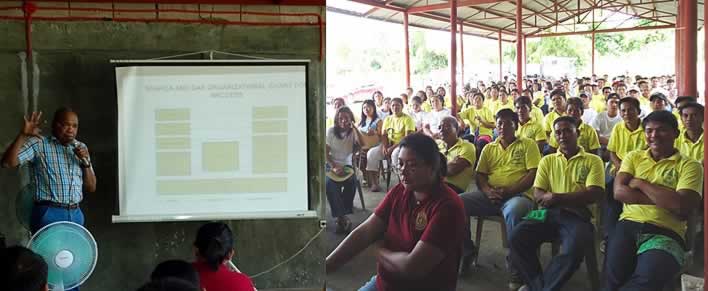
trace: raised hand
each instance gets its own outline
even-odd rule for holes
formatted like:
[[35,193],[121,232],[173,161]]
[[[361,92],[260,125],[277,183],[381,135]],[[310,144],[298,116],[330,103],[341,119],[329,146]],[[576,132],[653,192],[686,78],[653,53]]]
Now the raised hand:
[[24,122],[23,127],[21,133],[26,136],[33,136],[40,137],[41,130],[40,127],[42,123],[41,117],[43,112],[33,112],[29,117],[24,115]]

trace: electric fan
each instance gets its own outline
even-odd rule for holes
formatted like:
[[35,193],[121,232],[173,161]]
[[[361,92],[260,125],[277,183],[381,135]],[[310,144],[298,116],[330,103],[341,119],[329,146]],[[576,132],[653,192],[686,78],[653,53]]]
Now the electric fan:
[[28,248],[43,257],[48,266],[48,281],[49,286],[52,291],[63,291],[68,289],[72,289],[79,286],[86,281],[93,271],[96,265],[98,255],[97,250],[97,245],[92,235],[81,225],[71,222],[62,221],[49,224],[37,231],[33,236],[28,244]]

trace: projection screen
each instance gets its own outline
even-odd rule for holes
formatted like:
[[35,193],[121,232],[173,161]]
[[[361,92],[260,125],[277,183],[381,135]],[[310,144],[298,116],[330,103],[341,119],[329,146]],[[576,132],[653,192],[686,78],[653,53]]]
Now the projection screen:
[[308,82],[307,75],[309,61],[304,60],[278,61],[112,61],[115,65],[118,117],[119,215],[112,217],[115,222],[302,217],[313,217],[317,214],[309,209],[308,196],[307,92]]

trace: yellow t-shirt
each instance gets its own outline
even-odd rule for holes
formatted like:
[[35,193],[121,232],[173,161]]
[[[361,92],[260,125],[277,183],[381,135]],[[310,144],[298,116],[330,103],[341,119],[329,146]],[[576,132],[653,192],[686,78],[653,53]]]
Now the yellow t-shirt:
[[553,129],[553,122],[559,117],[563,116],[554,110],[550,112],[544,117],[543,125],[546,132],[547,133],[551,133]]
[[632,151],[644,149],[647,145],[644,132],[640,124],[635,131],[630,131],[627,127],[624,121],[619,121],[614,127],[611,133],[607,147],[608,151],[614,152],[623,161],[626,155],[626,154]]
[[597,112],[600,113],[606,110],[606,100],[604,95],[600,94],[598,95],[593,95],[589,105],[592,108]]
[[382,133],[388,136],[389,141],[394,144],[399,143],[408,131],[415,131],[415,121],[408,115],[403,112],[400,117],[393,115],[388,116],[384,119],[382,127]]
[[702,164],[704,156],[704,148],[703,135],[702,133],[695,143],[690,140],[686,134],[685,130],[680,133],[678,138],[675,141],[674,147],[678,149],[680,153],[697,161]]
[[326,120],[325,124],[325,128],[327,129],[334,126],[334,118],[332,117],[327,117]]
[[672,112],[672,113],[675,117],[676,118],[678,123],[678,127],[679,131],[683,131],[685,129],[685,125],[684,127],[683,122],[679,113],[678,110],[674,109]]
[[461,189],[465,190],[471,182],[474,176],[474,165],[476,161],[476,149],[473,144],[459,138],[458,138],[457,142],[450,148],[446,150],[444,142],[442,144],[441,153],[445,154],[448,161],[449,162],[458,156],[466,160],[470,163],[470,166],[466,168],[461,172],[454,176],[445,177],[447,182]]
[[543,128],[543,124],[542,123],[544,119],[544,116],[542,111],[540,108],[534,106],[533,105],[529,115],[541,125],[541,128]]
[[650,111],[651,109],[650,103],[651,103],[649,99],[644,97],[645,96],[640,95],[638,98],[640,103],[640,107],[649,109]]
[[511,109],[513,112],[515,109],[514,104],[512,100],[507,99],[507,103],[505,104],[503,104],[501,100],[498,100],[494,105],[494,109],[492,112],[496,115],[500,110],[505,109]]
[[533,187],[537,188],[557,194],[577,192],[594,185],[603,189],[605,188],[605,173],[602,159],[596,155],[585,152],[581,147],[579,152],[568,160],[561,152],[550,154],[542,158],[539,164]]
[[[537,144],[533,140],[523,137],[519,137],[505,149],[503,148],[499,138],[485,146],[482,151],[477,167],[477,172],[489,175],[489,184],[493,187],[507,187],[516,184],[529,170],[537,168],[541,157]],[[533,198],[533,194],[530,188],[524,192],[528,197]]]
[[[494,115],[490,109],[488,108],[484,108],[480,109],[474,111],[476,116],[480,116],[481,119],[486,122],[495,123],[495,119]],[[480,125],[482,124],[477,123],[479,128],[479,135],[482,136],[484,135],[493,136],[493,129],[482,126]]]
[[544,92],[540,91],[533,93],[533,97],[532,102],[535,102],[536,100],[540,100],[537,106],[535,107],[539,108],[545,105],[545,97]]
[[459,116],[463,121],[466,124],[470,127],[470,131],[473,135],[479,128],[479,134],[492,136],[493,132],[493,129],[482,127],[475,117],[479,115],[482,120],[489,122],[494,122],[494,117],[489,109],[485,107],[478,109],[470,107],[460,113]]
[[[656,185],[660,185],[677,191],[684,189],[693,191],[701,195],[703,186],[703,169],[698,162],[678,152],[668,158],[656,161],[650,156],[650,150],[639,150],[628,153],[623,161],[619,171],[623,172]],[[625,204],[619,220],[628,220],[643,223],[648,223],[672,230],[683,238],[686,228],[686,222],[666,209],[653,205]]]
[[[589,152],[596,150],[600,148],[599,139],[596,130],[590,126],[583,122],[581,122],[579,129],[578,145],[582,146],[584,150]],[[549,146],[556,148],[559,146],[556,138],[554,133],[552,133],[549,142]]]
[[547,140],[546,135],[541,124],[532,116],[527,123],[523,124],[519,123],[519,127],[517,129],[515,133],[517,137],[523,137],[528,138],[536,142],[543,141]]
[[430,103],[427,101],[426,101],[422,103],[421,106],[422,111],[426,112],[430,112],[432,111],[432,107]]

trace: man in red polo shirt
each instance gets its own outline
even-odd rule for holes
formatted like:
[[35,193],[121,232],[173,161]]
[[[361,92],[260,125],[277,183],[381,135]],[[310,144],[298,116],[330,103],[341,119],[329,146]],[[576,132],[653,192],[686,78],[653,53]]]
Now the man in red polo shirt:
[[444,184],[446,165],[445,157],[437,152],[437,146],[433,139],[422,134],[412,134],[403,139],[400,144],[399,165],[401,172],[401,183],[392,189],[373,214],[350,234],[326,259],[327,272],[332,272],[383,236],[383,242],[378,251],[377,276],[359,290],[376,290],[380,291],[395,290],[433,290],[438,291],[455,290],[464,228],[464,207],[461,200],[454,191]]

